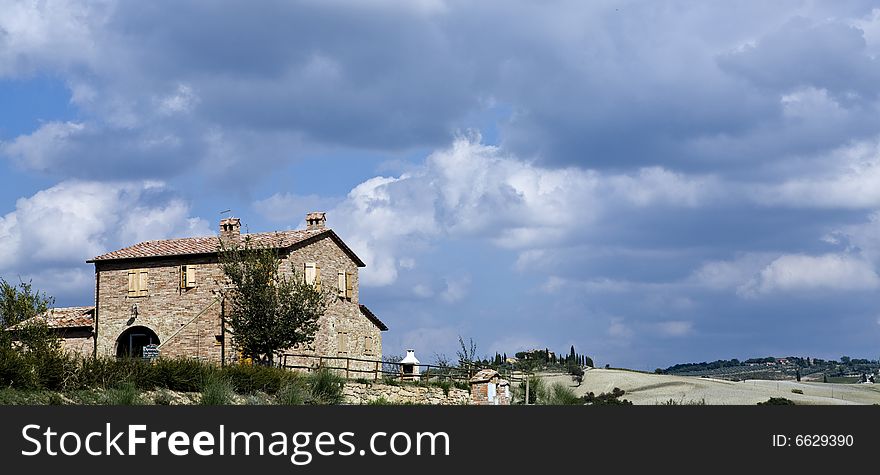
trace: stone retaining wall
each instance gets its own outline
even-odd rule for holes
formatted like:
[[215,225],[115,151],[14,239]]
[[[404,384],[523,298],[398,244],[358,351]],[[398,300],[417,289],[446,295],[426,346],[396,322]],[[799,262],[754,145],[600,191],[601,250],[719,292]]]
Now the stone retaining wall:
[[449,388],[448,395],[444,392],[442,388],[430,386],[419,386],[406,383],[396,386],[379,383],[368,383],[346,382],[344,388],[344,399],[346,404],[367,404],[383,397],[385,401],[394,404],[445,405],[465,405],[470,404],[470,391],[453,387]]

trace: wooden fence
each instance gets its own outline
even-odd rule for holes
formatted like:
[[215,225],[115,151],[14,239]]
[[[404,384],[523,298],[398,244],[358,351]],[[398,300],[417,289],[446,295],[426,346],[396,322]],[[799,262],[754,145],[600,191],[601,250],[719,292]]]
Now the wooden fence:
[[[442,366],[426,364],[419,364],[419,374],[404,373],[402,363],[341,356],[324,356],[304,354],[282,354],[279,366],[286,369],[312,371],[322,368],[328,369],[336,372],[347,379],[368,379],[377,380],[384,379],[417,381],[426,383],[436,381],[468,382],[477,372],[485,367],[476,364],[465,367]],[[501,376],[512,384],[524,381],[526,373],[508,370],[500,370]]]

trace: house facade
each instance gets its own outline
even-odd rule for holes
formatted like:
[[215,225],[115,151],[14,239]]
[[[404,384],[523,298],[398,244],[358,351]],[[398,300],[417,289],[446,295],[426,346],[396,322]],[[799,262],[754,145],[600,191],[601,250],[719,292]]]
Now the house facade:
[[242,235],[239,218],[227,218],[221,221],[219,236],[186,238],[144,242],[98,256],[86,262],[95,264],[95,307],[93,313],[93,352],[100,356],[160,356],[193,358],[209,362],[236,361],[239,357],[234,338],[223,323],[224,302],[219,290],[225,281],[219,261],[218,249],[221,241],[242,242],[247,238],[252,244],[277,249],[281,259],[279,271],[290,277],[297,275],[318,286],[331,289],[333,297],[320,323],[314,342],[306,347],[289,349],[290,353],[381,360],[382,352],[381,332],[388,328],[360,302],[358,272],[365,265],[343,241],[326,224],[325,213],[308,213],[307,229]]

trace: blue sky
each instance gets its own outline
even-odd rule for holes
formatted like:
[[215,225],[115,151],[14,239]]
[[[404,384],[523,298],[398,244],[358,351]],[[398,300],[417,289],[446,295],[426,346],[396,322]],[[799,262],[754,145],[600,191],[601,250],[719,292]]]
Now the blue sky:
[[544,347],[565,351],[572,344],[601,363],[650,369],[679,362],[768,355],[880,357],[880,18],[878,2],[551,1],[335,0],[224,3],[206,2],[0,1],[0,276],[31,279],[63,305],[90,304],[94,274],[85,259],[141,240],[214,233],[220,210],[232,209],[252,232],[302,227],[305,212],[325,209],[329,223],[369,265],[362,273],[362,298],[392,329],[384,335],[385,353],[454,354],[459,335],[476,340],[481,354]]

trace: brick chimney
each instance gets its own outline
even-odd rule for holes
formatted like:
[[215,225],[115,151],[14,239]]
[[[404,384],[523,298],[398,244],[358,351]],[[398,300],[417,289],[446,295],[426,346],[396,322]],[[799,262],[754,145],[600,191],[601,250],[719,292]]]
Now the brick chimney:
[[326,222],[326,212],[311,212],[306,215],[307,230],[320,230],[325,228]]
[[228,240],[236,242],[240,240],[240,230],[241,226],[239,218],[229,217],[231,218],[225,218],[221,220],[219,225],[220,229],[220,238],[223,240]]

